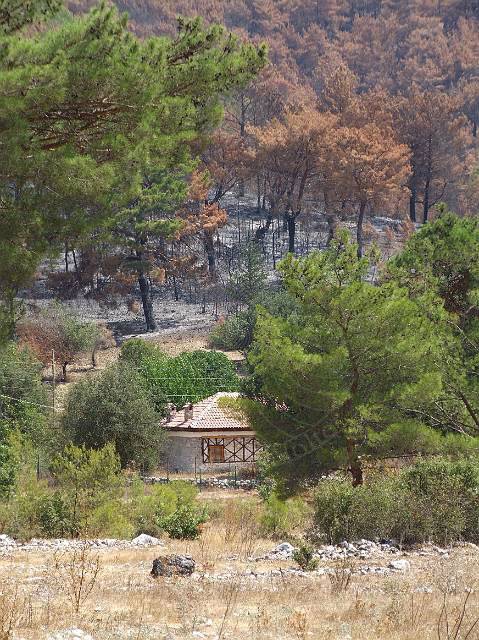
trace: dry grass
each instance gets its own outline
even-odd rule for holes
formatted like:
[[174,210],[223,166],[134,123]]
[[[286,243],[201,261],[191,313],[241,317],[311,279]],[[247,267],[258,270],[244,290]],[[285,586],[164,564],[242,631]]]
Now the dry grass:
[[[165,550],[142,549],[100,552],[101,570],[79,613],[71,605],[71,595],[52,570],[55,555],[49,552],[37,553],[18,552],[0,561],[0,640],[16,637],[31,640],[48,637],[50,632],[78,626],[98,640],[129,638],[136,640],[203,638],[249,638],[254,639],[381,640],[477,640],[479,636],[479,598],[474,589],[479,567],[479,551],[473,547],[464,547],[453,550],[448,558],[410,556],[412,571],[388,576],[352,576],[345,588],[333,589],[330,576],[297,577],[282,572],[255,579],[250,572],[258,573],[291,566],[291,561],[255,562],[247,558],[250,551],[259,554],[271,548],[271,542],[255,537],[243,516],[229,515],[207,527],[198,541],[168,541]],[[166,552],[190,553],[199,564],[200,578],[166,578],[154,580],[149,575],[152,561],[156,554]]]

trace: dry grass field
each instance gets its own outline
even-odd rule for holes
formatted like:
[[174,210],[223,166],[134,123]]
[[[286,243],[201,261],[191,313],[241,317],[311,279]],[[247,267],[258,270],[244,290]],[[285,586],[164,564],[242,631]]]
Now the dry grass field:
[[[295,575],[287,570],[295,564],[291,561],[255,561],[250,558],[272,549],[272,541],[258,539],[245,523],[235,530],[223,522],[211,522],[204,530],[200,539],[192,542],[165,540],[165,546],[146,549],[87,551],[82,560],[67,553],[17,551],[0,559],[0,638],[72,640],[90,636],[96,640],[128,638],[136,640],[216,639],[327,640],[474,640],[479,638],[479,597],[475,590],[479,574],[479,550],[471,545],[451,549],[449,556],[409,554],[410,570],[386,575],[354,575],[350,581],[343,579],[344,566],[330,562],[333,574]],[[191,577],[152,578],[149,574],[153,558],[166,553],[188,553],[197,561],[197,572]],[[370,559],[369,565],[387,565],[387,559]]]

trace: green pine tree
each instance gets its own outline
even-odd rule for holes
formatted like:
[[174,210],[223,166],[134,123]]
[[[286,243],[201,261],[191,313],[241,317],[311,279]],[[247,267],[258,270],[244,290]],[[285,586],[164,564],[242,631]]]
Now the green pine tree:
[[367,453],[379,434],[397,423],[415,421],[420,429],[420,420],[415,412],[420,404],[430,404],[444,392],[444,385],[440,367],[444,353],[449,347],[447,317],[437,300],[423,296],[418,300],[410,299],[407,290],[392,282],[377,286],[366,280],[375,255],[357,258],[356,247],[345,234],[339,237],[328,250],[296,260],[289,256],[281,266],[286,289],[299,305],[301,313],[286,319],[260,311],[253,347],[248,359],[253,373],[245,388],[250,399],[243,402],[244,406],[261,438],[267,445],[274,472],[288,483],[317,476],[329,469],[348,468],[355,484],[361,484],[363,476],[361,457]]

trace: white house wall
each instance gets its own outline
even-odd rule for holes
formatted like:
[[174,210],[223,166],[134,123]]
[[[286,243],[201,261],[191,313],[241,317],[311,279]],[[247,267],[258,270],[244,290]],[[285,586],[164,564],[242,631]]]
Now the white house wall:
[[203,463],[202,448],[202,437],[222,437],[230,439],[237,437],[252,437],[256,433],[243,431],[236,433],[213,433],[209,432],[201,433],[194,437],[190,434],[181,432],[169,434],[166,452],[166,458],[168,466],[170,472],[192,473],[195,469],[195,457],[197,471],[215,473],[233,471],[235,465],[238,469],[245,468],[251,468],[252,462],[218,463]]

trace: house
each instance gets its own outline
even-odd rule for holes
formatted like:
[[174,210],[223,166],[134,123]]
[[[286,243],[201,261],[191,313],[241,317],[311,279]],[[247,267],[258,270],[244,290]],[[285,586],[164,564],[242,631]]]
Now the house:
[[169,436],[166,455],[169,471],[176,472],[210,471],[214,473],[231,470],[233,466],[250,468],[256,461],[261,447],[254,432],[245,420],[231,415],[231,411],[221,405],[221,399],[238,397],[238,393],[220,392],[198,403],[185,406],[182,410],[171,415],[163,425]]

